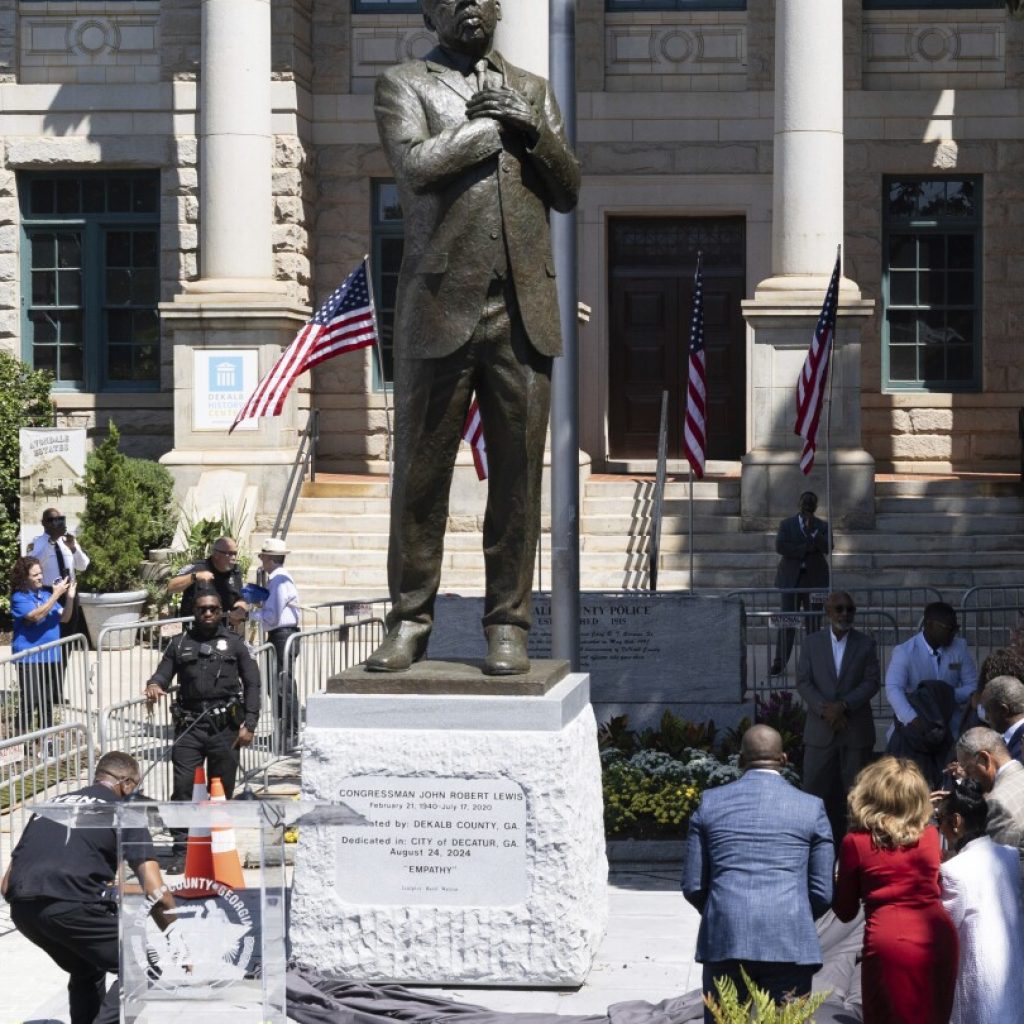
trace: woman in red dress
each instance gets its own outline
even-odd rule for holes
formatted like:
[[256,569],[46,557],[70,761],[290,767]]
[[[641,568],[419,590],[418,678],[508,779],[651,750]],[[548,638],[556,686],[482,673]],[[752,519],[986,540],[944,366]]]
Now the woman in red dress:
[[885,757],[861,770],[848,797],[850,828],[840,848],[834,903],[835,914],[843,921],[852,921],[863,901],[866,919],[862,964],[863,1024],[947,1024],[951,1013],[959,958],[957,930],[940,902],[940,840],[936,828],[927,825],[932,813],[928,787],[918,768],[909,760]]

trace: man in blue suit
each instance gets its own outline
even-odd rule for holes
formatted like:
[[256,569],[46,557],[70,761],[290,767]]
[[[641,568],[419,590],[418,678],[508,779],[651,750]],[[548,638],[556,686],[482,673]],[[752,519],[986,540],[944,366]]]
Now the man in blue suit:
[[[706,791],[690,823],[682,885],[683,895],[701,914],[695,959],[703,964],[703,993],[717,994],[715,978],[731,977],[744,999],[746,992],[740,973],[741,966],[759,987],[767,990],[776,1001],[809,993],[813,974],[822,966],[822,956],[814,921],[830,907],[833,889],[833,837],[823,802],[791,785],[779,773],[787,762],[780,734],[766,725],[754,725],[743,735],[740,760],[745,775],[735,783]],[[711,1024],[712,1016],[705,1010],[705,1022]]]

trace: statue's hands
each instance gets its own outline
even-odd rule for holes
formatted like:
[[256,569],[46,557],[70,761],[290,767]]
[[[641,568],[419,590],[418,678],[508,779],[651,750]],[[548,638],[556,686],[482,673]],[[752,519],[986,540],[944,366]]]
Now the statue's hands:
[[498,88],[486,88],[479,91],[468,101],[466,111],[470,119],[489,117],[497,121],[505,127],[517,129],[526,135],[531,145],[535,143],[539,135],[541,126],[541,116],[531,102],[518,91],[504,85]]

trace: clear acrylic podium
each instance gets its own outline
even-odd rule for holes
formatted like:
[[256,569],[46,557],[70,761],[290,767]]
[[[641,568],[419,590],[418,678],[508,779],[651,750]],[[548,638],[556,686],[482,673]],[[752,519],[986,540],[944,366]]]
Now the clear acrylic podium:
[[[168,1024],[172,1022],[233,1024],[286,1024],[287,911],[292,869],[286,862],[285,834],[288,829],[360,824],[364,819],[345,805],[291,800],[257,800],[210,803],[158,803],[145,800],[91,805],[41,804],[32,810],[69,828],[115,829],[124,884],[112,888],[112,897],[119,902],[121,1019],[128,1024]],[[220,881],[222,873],[212,855],[204,877],[164,876],[164,885],[174,896],[175,906],[168,929],[160,929],[150,912],[155,901],[141,892],[124,860],[132,856],[129,830],[143,828],[153,833],[183,827],[195,834],[214,834],[214,849],[235,845],[247,864],[241,886]]]

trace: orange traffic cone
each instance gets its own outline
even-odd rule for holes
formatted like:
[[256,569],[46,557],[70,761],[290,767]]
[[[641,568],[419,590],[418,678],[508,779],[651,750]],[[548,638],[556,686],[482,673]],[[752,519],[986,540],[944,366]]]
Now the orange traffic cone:
[[[209,828],[196,826],[189,829],[187,842],[184,875],[185,881],[199,879],[212,880],[214,868],[211,850],[211,833]],[[195,769],[192,799],[193,804],[205,803],[208,798],[205,770],[201,765]],[[175,895],[184,898],[205,896],[210,892],[207,885],[181,887],[175,890]]]
[[[236,890],[245,888],[245,883],[237,850],[234,829],[227,820],[224,824],[216,824],[212,825],[211,842],[213,869],[213,878],[219,883]],[[211,780],[211,788],[210,803],[227,802],[221,779],[214,776]]]

